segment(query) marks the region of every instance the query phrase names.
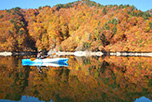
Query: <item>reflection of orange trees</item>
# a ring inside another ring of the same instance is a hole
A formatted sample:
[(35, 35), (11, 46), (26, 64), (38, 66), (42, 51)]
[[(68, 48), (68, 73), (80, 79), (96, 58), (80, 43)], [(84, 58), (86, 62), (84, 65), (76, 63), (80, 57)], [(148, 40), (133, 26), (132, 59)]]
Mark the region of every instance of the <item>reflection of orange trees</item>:
[[(1, 88), (0, 87), (1, 92), (4, 91), (2, 92), (9, 93), (10, 91), (11, 90), (13, 93), (13, 89), (10, 89), (9, 90), (7, 89), (11, 86), (9, 85), (12, 85), (14, 81), (13, 82), (13, 77), (9, 77), (11, 78), (7, 77), (11, 75), (9, 75), (13, 70), (13, 66), (14, 66), (12, 62), (11, 64), (12, 57), (11, 59), (7, 59), (5, 56), (5, 58), (1, 58), (0, 65), (1, 70), (0, 75), (0, 80), (1, 86), (0, 84)], [(1, 95), (0, 94), (1, 98), (5, 98), (5, 94), (1, 93), (0, 92)], [(11, 62), (9, 63), (9, 65), (7, 61)]]
[[(119, 57), (111, 57), (103, 59), (98, 57), (86, 58), (81, 57), (75, 58), (74, 56), (70, 56), (68, 61), (69, 67), (60, 67), (58, 68), (50, 67), (47, 69), (43, 67), (43, 74), (39, 74), (36, 67), (23, 67), (19, 64), (18, 60), (13, 62), (13, 57), (7, 59), (6, 57), (2, 58), (3, 62), (0, 62), (1, 67), (3, 68), (0, 74), (0, 79), (2, 82), (0, 88), (4, 93), (0, 93), (2, 98), (6, 98), (6, 96), (10, 99), (13, 99), (13, 94), (18, 95), (24, 95), (35, 96), (41, 100), (50, 101), (48, 100), (59, 101), (102, 101), (133, 101), (136, 97), (146, 96), (148, 93), (151, 94), (151, 84), (150, 86), (151, 80), (151, 72), (150, 65), (151, 67), (150, 58), (146, 58), (128, 57), (123, 58)], [(7, 64), (7, 60), (10, 61), (11, 65)], [(12, 97), (8, 97), (8, 93)], [(147, 72), (143, 73), (144, 69)], [(140, 66), (139, 62), (141, 64), (141, 68)], [(9, 80), (9, 84), (7, 84), (8, 82)], [(150, 78), (148, 79), (149, 75)], [(16, 65), (13, 64), (16, 63)]]
[[(78, 78), (82, 83), (83, 81), (85, 85), (88, 85), (86, 87), (90, 89), (92, 87), (91, 91), (92, 89), (93, 91), (96, 87), (98, 89), (100, 85), (101, 89), (100, 92), (105, 92), (109, 95), (113, 96), (114, 97), (116, 93), (120, 99), (125, 99), (125, 101), (127, 96), (126, 92), (130, 92), (135, 93), (142, 92), (146, 89), (147, 89), (149, 93), (151, 89), (150, 81), (151, 73), (150, 65), (151, 67), (150, 59), (149, 57), (147, 61), (147, 58), (139, 59), (141, 58), (136, 58), (136, 60), (127, 60), (127, 58), (123, 58), (126, 59), (123, 64), (120, 59), (117, 60), (117, 58), (106, 58), (105, 61), (99, 62), (98, 60), (94, 59), (90, 58), (92, 59), (85, 59), (88, 61), (82, 60), (84, 61), (78, 61), (79, 64), (78, 64), (75, 62), (76, 67), (68, 67), (76, 71), (72, 71)], [(88, 73), (87, 75), (85, 70), (89, 70), (89, 76)], [(142, 68), (140, 67), (140, 63), (143, 64)], [(96, 92), (92, 92), (93, 94), (97, 94)], [(135, 69), (133, 70), (129, 72), (130, 69)], [(146, 72), (147, 73), (143, 73), (144, 69)], [(137, 96), (133, 96), (135, 97), (139, 97), (138, 94)], [(130, 65), (129, 67), (129, 63), (133, 63)], [(124, 65), (125, 62), (129, 62), (125, 64)], [(89, 84), (90, 85), (92, 86), (89, 87)], [(130, 98), (132, 97), (130, 96), (129, 96)], [(113, 63), (116, 62), (118, 63)]]
[[(63, 100), (66, 98), (73, 101), (78, 101), (76, 100), (83, 101), (91, 100), (94, 101), (101, 100), (106, 101), (115, 100), (127, 100), (129, 101), (141, 96), (137, 94), (132, 96), (133, 93), (142, 93), (146, 88), (148, 91), (152, 89), (149, 85), (148, 79), (142, 79), (135, 77), (132, 75), (130, 76), (127, 71), (129, 67), (123, 67), (123, 65), (115, 63), (114, 62), (112, 58), (111, 59), (106, 58), (105, 61), (100, 58), (101, 59), (95, 58), (86, 59), (84, 58), (77, 58), (77, 60), (71, 57), (69, 61), (68, 60), (69, 65), (68, 69), (66, 68), (62, 68), (54, 69), (50, 67), (47, 72), (45, 69), (43, 70), (45, 74), (43, 75), (39, 75), (37, 71), (36, 73), (32, 71), (29, 76), (29, 86), (26, 88), (28, 89), (26, 93), (28, 93), (33, 96), (39, 97), (40, 99), (47, 100), (51, 99), (55, 101), (59, 100), (57, 99)], [(135, 79), (139, 82), (138, 83), (134, 82), (132, 78), (137, 78)], [(119, 61), (121, 61), (120, 58)], [(147, 81), (146, 83), (144, 82)], [(44, 96), (46, 97), (41, 97)]]
[(28, 83), (26, 79), (28, 76), (28, 67), (27, 69), (23, 68), (23, 66), (21, 64), (21, 60), (18, 60), (18, 58), (12, 57), (1, 57), (0, 60), (1, 60), (0, 65), (1, 70), (0, 75), (0, 89), (1, 95), (0, 95), (2, 99), (3, 99), (20, 100), (21, 96), (21, 93), (23, 93), (24, 89), (27, 85), (27, 83)]
[(148, 76), (146, 77), (151, 79), (152, 72), (151, 69), (152, 64), (151, 63), (151, 58), (149, 57), (118, 57), (112, 56), (108, 59), (107, 57), (106, 60), (107, 62), (112, 63), (113, 63), (118, 66), (121, 67), (125, 66), (126, 67), (122, 69), (126, 70), (125, 74), (129, 73), (137, 77), (139, 76), (141, 78), (145, 76)]
[[(143, 57), (117, 57), (113, 56), (108, 59), (105, 60), (109, 63), (114, 63), (116, 66), (121, 67), (122, 67), (122, 71), (126, 72), (123, 75), (126, 81), (127, 80), (130, 84), (131, 82), (131, 86), (129, 86), (135, 89), (133, 91), (141, 92), (142, 91), (144, 87), (149, 89), (148, 90), (150, 91), (151, 89), (149, 82), (150, 82), (152, 78), (152, 74), (151, 67), (152, 66), (151, 62), (151, 58)], [(116, 71), (116, 69), (113, 70), (117, 72), (115, 73), (120, 73)], [(118, 80), (119, 83), (122, 80)]]

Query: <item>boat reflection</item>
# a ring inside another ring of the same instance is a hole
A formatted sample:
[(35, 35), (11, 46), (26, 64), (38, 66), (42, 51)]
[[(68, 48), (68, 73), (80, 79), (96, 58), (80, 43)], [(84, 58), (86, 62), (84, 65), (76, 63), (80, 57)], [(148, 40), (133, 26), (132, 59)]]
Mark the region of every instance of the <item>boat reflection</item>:
[(43, 72), (42, 69), (45, 68), (49, 69), (48, 68), (48, 66), (57, 67), (68, 67), (69, 66), (67, 62), (60, 62), (56, 63), (32, 63), (26, 64), (22, 63), (23, 66), (36, 66), (40, 74), (44, 73)]
[(54, 67), (68, 67), (69, 66), (67, 62), (69, 60), (67, 59), (62, 60), (64, 59), (61, 60), (63, 61), (59, 60), (61, 61), (51, 62), (45, 62), (41, 60), (43, 59), (37, 59), (41, 61), (32, 61), (29, 59), (22, 59), (22, 66), (36, 66), (36, 67), (41, 75), (43, 73), (42, 69), (45, 68), (49, 69), (48, 68), (49, 66)]
[(45, 66), (43, 67), (47, 66), (58, 67), (68, 67), (69, 66), (68, 63), (66, 63), (62, 62), (64, 63), (60, 62), (58, 63), (32, 63), (26, 64), (22, 63), (23, 66), (42, 66), (40, 67)]

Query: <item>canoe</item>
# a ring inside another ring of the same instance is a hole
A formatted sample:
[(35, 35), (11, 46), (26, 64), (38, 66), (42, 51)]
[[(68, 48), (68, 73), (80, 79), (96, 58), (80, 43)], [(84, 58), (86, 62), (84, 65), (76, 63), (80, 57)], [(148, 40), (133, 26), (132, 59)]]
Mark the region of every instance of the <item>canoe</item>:
[(32, 66), (51, 66), (51, 64), (54, 65), (54, 64), (58, 64), (58, 67), (60, 63), (60, 65), (64, 65), (68, 63), (66, 62), (70, 59), (66, 58), (53, 58), (51, 59), (36, 59), (33, 61), (30, 60), (32, 59), (22, 59), (22, 65), (25, 66), (27, 65)]

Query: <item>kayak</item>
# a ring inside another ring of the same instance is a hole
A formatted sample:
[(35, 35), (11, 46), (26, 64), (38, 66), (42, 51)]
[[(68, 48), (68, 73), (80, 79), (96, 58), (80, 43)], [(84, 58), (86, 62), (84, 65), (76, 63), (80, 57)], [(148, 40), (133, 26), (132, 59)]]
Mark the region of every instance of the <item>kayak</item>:
[(22, 59), (22, 65), (25, 66), (27, 65), (32, 66), (50, 66), (56, 64), (57, 65), (58, 63), (58, 67), (60, 64), (61, 66), (66, 65), (67, 65), (67, 61), (70, 59), (67, 58), (54, 58), (50, 59), (36, 59), (33, 61), (30, 60), (32, 59)]

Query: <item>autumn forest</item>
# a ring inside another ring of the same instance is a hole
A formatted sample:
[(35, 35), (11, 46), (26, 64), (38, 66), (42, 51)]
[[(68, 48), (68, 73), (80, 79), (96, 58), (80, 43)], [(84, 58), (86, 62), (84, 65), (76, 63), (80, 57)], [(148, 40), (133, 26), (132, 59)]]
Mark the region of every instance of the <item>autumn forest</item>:
[(121, 51), (144, 52), (148, 52), (152, 51), (152, 14), (149, 12), (144, 12), (140, 10), (133, 6), (127, 5), (106, 5), (98, 4), (92, 1), (88, 0), (83, 0), (65, 4), (59, 4), (55, 6), (51, 7), (50, 6), (40, 7), (37, 9), (22, 9), (18, 7), (7, 10), (0, 10), (0, 51), (35, 51), (40, 49), (47, 50), (51, 48), (55, 48), (60, 51), (78, 51), (82, 50), (82, 51), (86, 50), (93, 51), (100, 51), (104, 50), (109, 51)]
[[(4, 51), (17, 52), (35, 52), (39, 50), (43, 50), (48, 51), (54, 47), (57, 51), (65, 51), (69, 52), (80, 51), (108, 51), (115, 52), (119, 51), (132, 52), (152, 52), (152, 9), (148, 11), (144, 12), (131, 5), (104, 5), (88, 0), (79, 0), (66, 4), (59, 4), (52, 7), (48, 6), (40, 7), (36, 9), (23, 9), (19, 7), (6, 10), (0, 10), (0, 52)], [(42, 73), (39, 73), (39, 67), (35, 66), (22, 66), (22, 59), (36, 58), (36, 55), (27, 55), (25, 56), (5, 56), (0, 57), (0, 69), (1, 67), (0, 76), (0, 101), (5, 100), (13, 100), (17, 101), (22, 100), (23, 96), (35, 97), (39, 100), (61, 102), (98, 102), (102, 101), (107, 102), (111, 101), (112, 102), (134, 102), (136, 99), (144, 96), (150, 100), (152, 100), (152, 57), (141, 57), (129, 56), (125, 57), (119, 56), (94, 56), (88, 57), (62, 56), (70, 59), (68, 61), (69, 67), (54, 67), (52, 66), (42, 67)]]

